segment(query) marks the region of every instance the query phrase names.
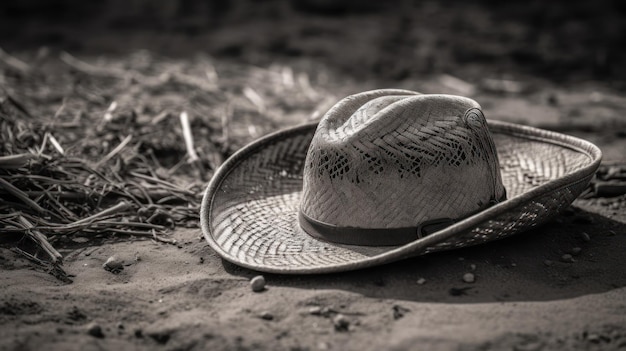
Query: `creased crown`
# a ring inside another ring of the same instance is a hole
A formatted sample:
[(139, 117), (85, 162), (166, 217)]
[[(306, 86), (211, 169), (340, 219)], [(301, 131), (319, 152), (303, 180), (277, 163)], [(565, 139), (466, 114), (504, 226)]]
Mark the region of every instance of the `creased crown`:
[(469, 98), (447, 95), (425, 95), (403, 90), (376, 90), (347, 97), (334, 106), (323, 118), (319, 124), (308, 152), (305, 167), (301, 212), (314, 220), (334, 226), (360, 228), (394, 228), (418, 226), (430, 220), (445, 218), (457, 220), (478, 212), (504, 196), (505, 190), (502, 184), (496, 150), (479, 104)]

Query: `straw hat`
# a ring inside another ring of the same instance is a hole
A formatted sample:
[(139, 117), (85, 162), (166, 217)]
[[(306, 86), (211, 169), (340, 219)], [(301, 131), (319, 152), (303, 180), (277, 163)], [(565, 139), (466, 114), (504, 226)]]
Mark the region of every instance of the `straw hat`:
[(404, 90), (376, 90), (347, 97), (330, 109), (319, 123), (294, 127), (271, 134), (251, 143), (228, 159), (215, 174), (204, 195), (201, 212), (201, 223), (204, 236), (212, 248), (226, 260), (254, 270), (278, 273), (321, 273), (351, 270), (385, 263), (412, 256), (477, 244), (513, 235), (541, 224), (567, 206), (584, 190), (600, 163), (601, 153), (597, 147), (586, 141), (557, 133), (515, 124), (491, 121), (488, 126), (478, 104), (471, 99), (448, 95), (426, 95)]

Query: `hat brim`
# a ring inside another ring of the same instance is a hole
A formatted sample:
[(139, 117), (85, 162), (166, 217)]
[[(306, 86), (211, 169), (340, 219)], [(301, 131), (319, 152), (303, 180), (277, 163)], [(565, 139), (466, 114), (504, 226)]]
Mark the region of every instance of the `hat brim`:
[(503, 183), (507, 191), (508, 199), (439, 231), (405, 245), (393, 247), (354, 246), (322, 241), (309, 235), (300, 228), (298, 220), (299, 206), (302, 193), (302, 176), (307, 150), (317, 127), (316, 123), (291, 128), (273, 133), (251, 143), (232, 155), (215, 173), (204, 194), (201, 209), (201, 225), (203, 233), (210, 246), (225, 259), (240, 266), (264, 272), (287, 274), (310, 274), (346, 271), (378, 265), (417, 255), (478, 244), (514, 235), (544, 222), (568, 206), (586, 187), (599, 166), (601, 159), (601, 152), (598, 147), (584, 140), (554, 132), (498, 121), (488, 121), (499, 157)]

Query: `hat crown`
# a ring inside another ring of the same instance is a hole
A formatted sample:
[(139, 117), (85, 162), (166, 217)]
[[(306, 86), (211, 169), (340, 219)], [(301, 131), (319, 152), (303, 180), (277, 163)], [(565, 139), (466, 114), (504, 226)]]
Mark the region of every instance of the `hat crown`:
[(391, 228), (416, 227), (425, 222), (444, 218), (459, 219), (480, 211), (504, 196), (504, 192), (495, 147), (479, 105), (471, 99), (448, 95), (423, 95), (401, 90), (378, 90), (351, 96), (339, 102), (322, 119), (315, 133), (306, 158), (303, 180), (302, 214), (316, 221), (338, 227), (363, 228)]

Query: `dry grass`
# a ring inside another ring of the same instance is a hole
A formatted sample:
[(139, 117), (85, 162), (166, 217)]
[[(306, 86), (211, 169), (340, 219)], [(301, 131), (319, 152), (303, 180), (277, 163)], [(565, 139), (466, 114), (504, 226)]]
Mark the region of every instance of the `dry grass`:
[(65, 281), (71, 280), (63, 270), (63, 257), (54, 247), (81, 236), (90, 240), (109, 236), (150, 238), (161, 242), (174, 243), (166, 236), (177, 226), (198, 227), (202, 191), (215, 169), (234, 151), (249, 141), (277, 128), (306, 121), (312, 115), (316, 116), (337, 98), (319, 87), (330, 86), (328, 72), (310, 67), (297, 72), (291, 66), (277, 65), (267, 68), (215, 62), (208, 57), (199, 56), (187, 61), (156, 58), (148, 52), (138, 52), (122, 59), (108, 58), (79, 59), (67, 53), (54, 55), (42, 49), (36, 56), (18, 59), (0, 50), (0, 131), (3, 142), (0, 146), (0, 222), (9, 244), (16, 251)]

